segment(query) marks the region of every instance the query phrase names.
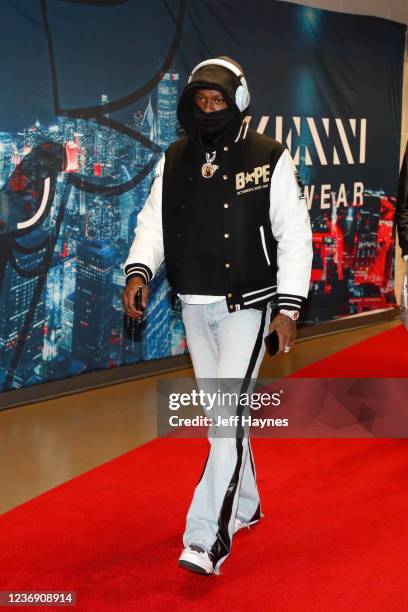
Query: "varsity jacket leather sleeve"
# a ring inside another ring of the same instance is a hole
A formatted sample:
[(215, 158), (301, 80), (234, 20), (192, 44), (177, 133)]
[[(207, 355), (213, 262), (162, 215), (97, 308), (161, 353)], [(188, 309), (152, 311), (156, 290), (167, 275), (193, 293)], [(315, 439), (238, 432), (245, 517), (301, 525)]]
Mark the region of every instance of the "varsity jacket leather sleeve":
[(164, 255), (162, 225), (162, 186), (165, 155), (163, 154), (157, 164), (150, 191), (144, 206), (138, 214), (134, 237), (124, 268), (127, 283), (131, 278), (138, 277), (142, 278), (147, 285), (153, 278), (164, 259)]
[(297, 173), (296, 167), (288, 150), (285, 149), (278, 161), (271, 178), (270, 195), (270, 216), (272, 231), (278, 243), (277, 252), (277, 286), (278, 306), (290, 310), (299, 309), (308, 294), (309, 288), (313, 254), (312, 241), (312, 234), (309, 214), (301, 183)]

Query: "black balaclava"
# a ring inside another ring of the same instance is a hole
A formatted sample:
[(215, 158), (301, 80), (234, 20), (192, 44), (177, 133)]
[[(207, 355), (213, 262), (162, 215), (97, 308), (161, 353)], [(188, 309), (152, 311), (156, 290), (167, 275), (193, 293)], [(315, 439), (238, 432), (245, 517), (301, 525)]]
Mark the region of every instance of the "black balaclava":
[[(197, 70), (193, 75), (191, 82), (187, 84), (181, 95), (177, 110), (177, 116), (180, 123), (187, 133), (189, 138), (195, 147), (200, 150), (233, 141), (236, 137), (245, 114), (240, 111), (235, 101), (235, 93), (240, 84), (240, 79), (231, 70), (216, 64), (209, 64)], [(220, 91), (223, 95), (228, 106), (226, 109), (207, 113), (201, 110), (195, 102), (194, 97), (197, 89), (212, 89)], [(240, 65), (229, 57), (222, 56), (217, 58), (230, 62), (243, 71)]]

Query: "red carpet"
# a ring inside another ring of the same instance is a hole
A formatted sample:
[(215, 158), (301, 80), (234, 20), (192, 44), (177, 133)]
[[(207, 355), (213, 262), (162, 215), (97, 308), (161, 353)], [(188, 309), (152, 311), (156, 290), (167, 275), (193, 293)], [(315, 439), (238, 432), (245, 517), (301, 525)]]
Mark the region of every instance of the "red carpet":
[[(222, 567), (222, 576), (201, 577), (178, 569), (176, 565), (187, 508), (207, 451), (206, 440), (167, 440), (153, 441), (60, 486), (0, 516), (0, 590), (76, 590), (77, 609), (92, 612), (98, 610), (198, 610), (243, 609), (303, 612), (355, 612), (400, 611), (408, 609), (408, 482), (407, 440), (350, 440), (253, 440), (265, 520), (249, 531), (241, 532), (234, 538), (232, 553)], [(396, 338), (407, 340), (398, 328), (354, 347), (358, 355), (363, 356), (362, 344), (369, 345), (370, 355), (380, 355), (385, 340), (398, 344)], [(343, 352), (348, 365), (353, 351), (348, 349), (337, 355), (338, 376)], [(325, 359), (320, 365), (319, 375), (327, 375)], [(383, 376), (395, 376), (384, 366)]]
[(383, 378), (389, 378), (408, 377), (408, 331), (400, 325), (349, 347), (296, 372), (293, 376), (301, 377), (332, 378), (336, 377)]

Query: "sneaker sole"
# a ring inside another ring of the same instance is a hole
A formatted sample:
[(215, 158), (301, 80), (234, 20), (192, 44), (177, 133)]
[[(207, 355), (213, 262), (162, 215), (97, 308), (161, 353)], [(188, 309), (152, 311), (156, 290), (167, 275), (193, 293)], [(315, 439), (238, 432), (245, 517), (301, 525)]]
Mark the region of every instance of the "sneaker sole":
[(210, 576), (212, 572), (208, 573), (201, 567), (193, 563), (186, 561), (181, 560), (178, 564), (179, 566), (180, 567), (189, 571), (203, 575)]

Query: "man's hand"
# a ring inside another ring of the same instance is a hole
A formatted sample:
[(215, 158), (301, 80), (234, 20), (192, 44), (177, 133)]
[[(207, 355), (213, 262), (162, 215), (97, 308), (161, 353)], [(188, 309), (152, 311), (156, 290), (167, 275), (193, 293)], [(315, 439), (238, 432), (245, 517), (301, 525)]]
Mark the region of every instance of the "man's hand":
[(143, 316), (143, 311), (136, 309), (135, 304), (135, 298), (138, 287), (141, 286), (142, 288), (142, 298), (141, 303), (146, 309), (148, 300), (149, 290), (147, 286), (141, 278), (135, 277), (130, 279), (125, 288), (122, 295), (122, 301), (126, 314), (133, 319), (141, 319)]
[(274, 318), (271, 323), (269, 327), (269, 333), (270, 333), (276, 330), (279, 338), (279, 351), (275, 354), (281, 354), (289, 351), (287, 349), (285, 352), (285, 347), (289, 348), (289, 349), (293, 347), (296, 337), (297, 330), (296, 329), (296, 322), (291, 319), (291, 318), (284, 314), (278, 313)]

